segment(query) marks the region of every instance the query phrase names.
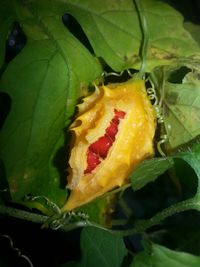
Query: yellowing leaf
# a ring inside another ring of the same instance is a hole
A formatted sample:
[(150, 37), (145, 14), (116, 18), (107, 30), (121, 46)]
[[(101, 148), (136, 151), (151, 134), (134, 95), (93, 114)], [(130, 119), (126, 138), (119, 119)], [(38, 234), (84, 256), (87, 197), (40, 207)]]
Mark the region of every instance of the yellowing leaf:
[[(97, 56), (103, 58), (110, 67), (117, 71), (121, 71), (122, 69), (133, 68), (139, 69), (141, 64), (140, 51), (142, 39), (142, 35), (141, 26), (138, 17), (138, 11), (134, 2), (130, 0), (103, 0), (98, 2), (93, 0), (66, 0), (67, 11), (76, 18), (82, 26)], [(144, 14), (147, 20), (147, 29), (149, 40), (145, 70), (150, 71), (155, 67), (161, 65), (170, 65), (180, 59), (191, 57), (200, 57), (200, 50), (198, 44), (185, 29), (183, 26), (183, 18), (181, 14), (167, 4), (160, 1), (150, 0), (143, 0), (139, 2), (143, 5)]]

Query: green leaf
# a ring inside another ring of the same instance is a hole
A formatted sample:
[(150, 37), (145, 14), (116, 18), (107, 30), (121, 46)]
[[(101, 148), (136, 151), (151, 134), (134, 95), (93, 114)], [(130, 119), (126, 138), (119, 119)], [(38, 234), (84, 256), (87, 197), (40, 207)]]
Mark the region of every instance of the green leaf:
[(164, 109), (164, 123), (167, 136), (169, 149), (173, 149), (182, 144), (186, 143), (190, 141), (200, 134), (200, 128), (199, 124), (200, 118), (200, 81), (196, 79), (192, 79), (190, 76), (190, 80), (186, 79), (184, 83), (180, 84), (165, 82), (165, 96), (163, 101)]
[(25, 33), (27, 37), (27, 43), (23, 50), (10, 62), (4, 74), (0, 83), (0, 90), (7, 93), (11, 97), (12, 103), (11, 110), (6, 120), (3, 128), (0, 134), (0, 157), (3, 161), (5, 168), (11, 195), (13, 201), (21, 201), (26, 194), (39, 195), (43, 195), (59, 205), (62, 206), (66, 198), (66, 190), (60, 189), (60, 175), (57, 167), (54, 163), (59, 149), (64, 146), (65, 129), (70, 117), (73, 113), (77, 99), (82, 93), (81, 88), (96, 79), (101, 74), (101, 68), (97, 61), (88, 51), (64, 26), (61, 19), (62, 14), (51, 11), (51, 16), (46, 16), (40, 11), (36, 12), (33, 6), (29, 6), (29, 2), (13, 1), (13, 7), (16, 13), (16, 17)]
[[(129, 0), (120, 1), (116, 0), (104, 0), (98, 3), (92, 0), (65, 0), (67, 11), (73, 15), (79, 22), (91, 43), (97, 56), (103, 58), (110, 67), (117, 71), (121, 71), (122, 69), (133, 68), (139, 69), (141, 64), (140, 57), (140, 52), (142, 37), (140, 24), (137, 9), (133, 1)], [(187, 57), (198, 58), (200, 54), (200, 50), (198, 45), (188, 32), (183, 28), (183, 18), (178, 12), (168, 5), (159, 1), (149, 0), (144, 0), (140, 2), (143, 5), (144, 13), (147, 19), (147, 23), (149, 39), (149, 43), (146, 71), (150, 71), (155, 67), (161, 65), (169, 65), (181, 58)]]
[(190, 31), (190, 33), (194, 39), (194, 41), (195, 39), (200, 46), (200, 34), (199, 36), (200, 29), (200, 25), (195, 24), (191, 22), (188, 22), (188, 21), (184, 23), (184, 26), (189, 33)]
[(185, 161), (192, 167), (196, 174), (198, 178), (198, 185), (197, 196), (200, 196), (200, 143), (194, 144), (196, 143), (189, 145), (184, 148), (186, 151), (187, 152), (182, 152), (178, 154), (175, 155), (175, 157), (183, 159)]
[(145, 250), (144, 252), (141, 252), (135, 256), (133, 263), (129, 266), (132, 267), (151, 267), (149, 266), (156, 267), (189, 267), (187, 266), (194, 267), (199, 267), (200, 265), (200, 257), (188, 253), (171, 250), (163, 246), (151, 243), (146, 245)]
[(147, 183), (152, 182), (167, 170), (171, 168), (173, 166), (173, 162), (172, 158), (168, 158), (167, 157), (163, 158), (151, 158), (153, 159), (143, 161), (142, 163), (138, 165), (130, 177), (132, 185), (133, 190), (137, 190), (141, 188), (147, 184)]
[(82, 258), (78, 265), (71, 265), (71, 263), (63, 265), (66, 267), (74, 266), (87, 267), (110, 267), (110, 266), (114, 267), (118, 267), (122, 266), (123, 260), (127, 253), (122, 237), (116, 234), (112, 234), (106, 231), (91, 227), (86, 227), (88, 228), (84, 228), (81, 234), (81, 244)]

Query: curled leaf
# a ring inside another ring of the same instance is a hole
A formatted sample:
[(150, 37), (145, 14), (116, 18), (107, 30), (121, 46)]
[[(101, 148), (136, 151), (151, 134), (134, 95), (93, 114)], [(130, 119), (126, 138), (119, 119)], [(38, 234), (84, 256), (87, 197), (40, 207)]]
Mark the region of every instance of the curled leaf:
[(153, 141), (155, 130), (155, 114), (152, 106), (146, 93), (144, 81), (140, 80), (136, 81), (130, 80), (128, 82), (119, 84), (110, 84), (106, 86), (97, 87), (94, 93), (83, 100), (83, 103), (78, 106), (79, 113), (70, 130), (74, 133), (74, 142), (69, 162), (70, 168), (70, 174), (68, 178), (68, 186), (71, 190), (70, 196), (63, 208), (64, 211), (68, 211), (84, 204), (112, 189), (121, 186), (128, 181), (129, 174), (140, 162), (154, 153), (153, 148)]

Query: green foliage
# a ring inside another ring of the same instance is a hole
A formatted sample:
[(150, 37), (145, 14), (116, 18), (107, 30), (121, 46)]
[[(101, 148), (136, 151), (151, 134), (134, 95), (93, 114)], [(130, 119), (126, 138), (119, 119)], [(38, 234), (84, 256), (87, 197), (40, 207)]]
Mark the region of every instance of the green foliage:
[(200, 264), (200, 257), (192, 255), (188, 253), (180, 252), (168, 249), (168, 248), (155, 244), (145, 244), (145, 251), (138, 254), (135, 258), (133, 262), (130, 267), (147, 267), (151, 266), (156, 267), (169, 267), (167, 266), (176, 267), (198, 267)]
[[(70, 262), (63, 265), (60, 267), (70, 267), (74, 266), (79, 267), (108, 266), (117, 267), (121, 267), (124, 260), (127, 255), (127, 252), (125, 248), (123, 243), (123, 239), (119, 236), (111, 234), (105, 231), (88, 227), (82, 231), (81, 238), (81, 245), (82, 257), (80, 262)], [(200, 263), (200, 257), (188, 253), (177, 251), (172, 250), (165, 247), (145, 240), (143, 242), (144, 246), (144, 250), (136, 255), (133, 260), (129, 267), (150, 267), (148, 266), (157, 267), (166, 267), (170, 266), (175, 267), (198, 267)]]
[(194, 144), (188, 147), (189, 152), (183, 152), (175, 156), (182, 158), (185, 161), (192, 167), (196, 174), (198, 179), (198, 186), (196, 195), (198, 199), (200, 196), (200, 162), (200, 144), (198, 143), (196, 144)]
[[(12, 200), (20, 201), (28, 194), (45, 196), (61, 206), (66, 198), (66, 191), (59, 188), (60, 174), (56, 163), (56, 158), (65, 156), (58, 152), (64, 145), (65, 129), (74, 110), (77, 100), (83, 93), (81, 89), (99, 77), (101, 72), (101, 67), (98, 61), (64, 26), (61, 19), (64, 12), (69, 12), (78, 20), (90, 41), (96, 56), (101, 58), (116, 70), (122, 70), (131, 67), (140, 68), (140, 51), (142, 36), (136, 5), (127, 0), (120, 3), (113, 0), (105, 3), (70, 1), (53, 3), (47, 0), (40, 3), (15, 1), (8, 2), (4, 1), (1, 6), (2, 20), (2, 48), (5, 43), (6, 36), (14, 21), (18, 21), (27, 38), (27, 43), (23, 49), (6, 67), (0, 83), (1, 90), (9, 95), (12, 101), (12, 106), (1, 133), (1, 157), (4, 163)], [(199, 48), (197, 44), (183, 27), (183, 21), (181, 15), (167, 5), (159, 2), (151, 1), (143, 1), (144, 13), (147, 19), (149, 43), (147, 54), (147, 69), (150, 70), (159, 65), (172, 63), (174, 59), (192, 56), (192, 61), (199, 56)], [(188, 116), (192, 109), (196, 109), (199, 103), (193, 101), (198, 95), (198, 83), (194, 89), (194, 85), (185, 83), (183, 89), (179, 95), (179, 85), (173, 85), (167, 84), (166, 91), (165, 106), (170, 110), (165, 119), (166, 128), (170, 140), (173, 140), (172, 147), (179, 145), (195, 137), (199, 133), (197, 124), (198, 114), (191, 120)], [(181, 110), (187, 121), (190, 133), (185, 133), (181, 139), (179, 132), (186, 121), (177, 122), (177, 106), (184, 106)], [(161, 30), (155, 29), (154, 24), (164, 7), (165, 11), (158, 25)], [(171, 104), (173, 92), (178, 90), (179, 97), (176, 103)], [(188, 101), (188, 94), (191, 89), (197, 93)], [(186, 101), (189, 105), (188, 110), (180, 101)], [(157, 175), (152, 173), (150, 180), (155, 179)], [(3, 61), (5, 49), (2, 49), (1, 56)], [(176, 23), (176, 31), (171, 29)], [(116, 43), (116, 33), (119, 39)]]
[(191, 22), (188, 21), (184, 23), (184, 27), (188, 30), (194, 39), (195, 40), (196, 40), (199, 45), (200, 43), (200, 38), (199, 33), (200, 29), (200, 25), (194, 24)]
[[(91, 43), (97, 56), (102, 57), (111, 68), (117, 71), (121, 71), (122, 69), (133, 68), (139, 69), (141, 64), (140, 57), (140, 52), (142, 35), (138, 17), (137, 9), (131, 0), (119, 1), (115, 0), (109, 1), (105, 0), (98, 3), (94, 1), (89, 0), (82, 2), (79, 0), (66, 0), (67, 9), (79, 22), (83, 28)], [(148, 54), (146, 70), (149, 71), (158, 65), (171, 64), (179, 58), (187, 57), (194, 55), (199, 56), (200, 51), (196, 42), (192, 39), (190, 35), (183, 27), (183, 19), (181, 15), (169, 6), (158, 1), (143, 0), (142, 3), (144, 8), (144, 12), (147, 19), (149, 40)]]
[[(95, 59), (80, 42), (78, 42), (68, 30), (64, 26), (62, 22), (62, 13), (58, 10), (51, 10), (53, 16), (49, 17), (41, 8), (36, 10), (34, 6), (14, 1), (13, 11), (5, 1), (0, 8), (8, 9), (6, 22), (13, 13), (16, 15), (10, 21), (10, 28), (15, 20), (19, 21), (27, 37), (27, 43), (22, 51), (8, 65), (2, 76), (0, 85), (1, 91), (5, 92), (11, 97), (12, 103), (12, 107), (4, 125), (3, 130), (0, 135), (1, 156), (5, 165), (7, 177), (9, 184), (11, 196), (14, 201), (21, 201), (25, 195), (29, 194), (36, 195), (43, 195), (62, 206), (66, 198), (66, 190), (60, 189), (60, 178), (58, 168), (55, 164), (58, 149), (64, 145), (65, 130), (70, 117), (74, 111), (74, 106), (78, 98), (81, 94), (81, 86), (85, 85), (97, 78), (101, 71), (101, 67)], [(82, 67), (84, 61), (84, 69)]]
[(172, 158), (166, 158), (153, 158), (152, 159), (143, 161), (140, 165), (138, 165), (130, 177), (132, 185), (133, 190), (137, 190), (141, 188), (147, 184), (147, 183), (152, 182), (162, 174), (173, 166), (173, 162)]
[(97, 229), (90, 227), (83, 229), (81, 236), (81, 241), (82, 257), (81, 262), (77, 263), (69, 263), (62, 266), (63, 267), (79, 266), (80, 267), (91, 267), (95, 266), (100, 267), (104, 266), (107, 267), (118, 267), (122, 266), (123, 260), (127, 253), (123, 240), (123, 238), (118, 235), (114, 235), (110, 233), (103, 230)]
[(182, 144), (186, 143), (190, 141), (200, 134), (199, 119), (200, 121), (200, 83), (198, 79), (190, 78), (186, 76), (181, 84), (172, 83), (166, 82), (165, 87), (165, 94), (163, 102), (164, 108), (165, 128), (167, 135), (169, 143), (170, 149), (173, 149)]
[[(180, 202), (167, 206), (151, 218), (145, 220), (131, 221), (132, 217), (127, 219), (129, 229), (119, 229), (121, 235), (100, 229), (105, 222), (106, 208), (110, 202), (105, 199), (99, 200), (82, 208), (82, 212), (89, 213), (91, 222), (86, 219), (80, 222), (82, 226), (91, 225), (96, 226), (82, 229), (81, 244), (82, 256), (81, 261), (68, 263), (63, 266), (124, 266), (127, 256), (134, 260), (130, 266), (200, 266), (200, 258), (186, 253), (171, 250), (159, 245), (148, 243), (143, 252), (139, 253), (134, 257), (128, 255), (122, 236), (145, 232), (149, 228), (158, 224), (168, 217), (186, 210), (200, 210), (200, 150), (199, 139), (200, 103), (199, 60), (200, 56), (199, 39), (199, 26), (183, 22), (183, 17), (174, 9), (161, 1), (141, 0), (143, 9), (138, 9), (136, 1), (126, 0), (122, 1), (114, 0), (95, 1), (91, 0), (57, 0), (27, 1), (19, 0), (2, 0), (0, 7), (0, 68), (1, 72), (0, 91), (7, 94), (11, 101), (11, 109), (7, 116), (0, 133), (1, 186), (6, 180), (8, 185), (7, 191), (11, 201), (21, 203), (29, 207), (33, 207), (49, 215), (57, 211), (55, 218), (59, 217), (59, 207), (63, 206), (67, 196), (67, 190), (61, 185), (66, 178), (67, 152), (69, 141), (66, 132), (75, 110), (75, 106), (91, 84), (99, 80), (106, 64), (115, 71), (122, 71), (128, 69), (140, 70), (142, 59), (141, 51), (145, 48), (146, 58), (145, 72), (156, 92), (158, 100), (155, 104), (155, 109), (160, 111), (158, 127), (155, 143), (163, 138), (158, 135), (166, 135), (165, 146), (166, 157), (156, 157), (142, 162), (130, 176), (133, 191), (139, 191), (157, 182), (157, 178), (170, 178), (166, 171), (176, 176), (176, 158), (181, 159), (183, 164), (187, 163), (194, 171), (198, 179), (197, 191), (188, 199), (177, 198)], [(14, 22), (18, 22), (26, 38), (25, 47), (10, 61), (6, 60), (6, 42)], [(63, 25), (62, 17), (66, 12), (72, 15), (80, 24), (92, 47), (94, 54)], [(176, 177), (175, 189), (181, 194), (179, 177)], [(142, 28), (140, 17), (145, 17), (147, 21), (146, 29)], [(67, 220), (73, 230), (73, 223), (78, 227), (78, 221), (70, 221), (66, 215)], [(162, 187), (158, 193), (168, 194)], [(27, 200), (27, 195), (33, 196), (32, 202)], [(163, 224), (163, 230), (169, 233), (169, 229)], [(148, 47), (142, 46), (146, 37)], [(187, 73), (179, 75), (183, 67)], [(177, 147), (183, 152), (174, 152)], [(191, 237), (195, 237), (195, 231), (191, 232)], [(154, 235), (163, 236), (155, 231)]]

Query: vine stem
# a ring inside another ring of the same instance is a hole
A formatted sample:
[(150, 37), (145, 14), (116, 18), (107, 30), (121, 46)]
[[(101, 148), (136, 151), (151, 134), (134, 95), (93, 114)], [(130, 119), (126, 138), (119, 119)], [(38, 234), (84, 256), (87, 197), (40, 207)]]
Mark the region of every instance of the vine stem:
[(80, 221), (67, 224), (63, 225), (60, 229), (66, 231), (70, 231), (76, 228), (83, 227), (91, 226), (94, 227), (107, 231), (114, 234), (118, 234), (122, 236), (129, 236), (145, 232), (147, 229), (158, 224), (166, 218), (178, 213), (189, 210), (196, 210), (200, 211), (200, 201), (198, 198), (194, 197), (194, 198), (189, 199), (176, 203), (153, 216), (152, 218), (144, 220), (139, 220), (135, 223), (134, 227), (130, 229), (121, 230), (115, 230), (107, 228), (95, 223), (88, 220)]
[(147, 59), (147, 54), (149, 38), (147, 22), (143, 7), (141, 0), (134, 0), (138, 14), (141, 27), (142, 35), (141, 53), (141, 57), (142, 61), (139, 72), (138, 74), (141, 79), (143, 78), (145, 71), (145, 67)]
[(155, 225), (156, 225), (168, 217), (174, 215), (174, 214), (189, 210), (196, 210), (200, 211), (200, 202), (198, 198), (194, 197), (174, 204), (171, 206), (159, 212), (151, 218), (149, 219), (144, 220), (140, 220), (136, 223), (134, 228), (126, 230), (123, 230), (121, 234), (124, 236), (132, 235), (138, 233), (142, 233), (149, 228)]
[(136, 234), (145, 232), (147, 229), (158, 224), (166, 218), (178, 213), (189, 210), (196, 210), (200, 211), (200, 200), (199, 198), (195, 196), (195, 197), (176, 203), (153, 216), (152, 218), (144, 220), (139, 220), (135, 223), (134, 227), (130, 229), (121, 230), (116, 230), (110, 229), (98, 224), (88, 220), (84, 220), (70, 223), (63, 224), (59, 229), (65, 231), (70, 231), (77, 228), (82, 227), (86, 227), (90, 226), (101, 229), (114, 234), (118, 234), (122, 236), (128, 236)]
[[(136, 234), (145, 232), (149, 228), (158, 224), (162, 221), (168, 217), (181, 212), (189, 210), (196, 210), (200, 211), (200, 201), (199, 197), (195, 197), (176, 203), (153, 216), (152, 218), (144, 220), (139, 220), (135, 223), (134, 228), (122, 230), (115, 230), (107, 228), (96, 223), (88, 220), (82, 220), (75, 222), (63, 224), (58, 229), (65, 232), (70, 231), (77, 228), (90, 226), (98, 228), (109, 232), (115, 234), (119, 234), (122, 236), (128, 236)], [(45, 224), (49, 218), (48, 216), (36, 214), (29, 212), (16, 209), (11, 207), (7, 207), (0, 204), (0, 214), (6, 215), (20, 219), (27, 220), (32, 222), (41, 224)]]
[(30, 221), (36, 223), (42, 224), (50, 217), (43, 215), (37, 214), (27, 211), (21, 210), (14, 208), (2, 205), (0, 205), (0, 214), (3, 215), (10, 216), (19, 219)]

